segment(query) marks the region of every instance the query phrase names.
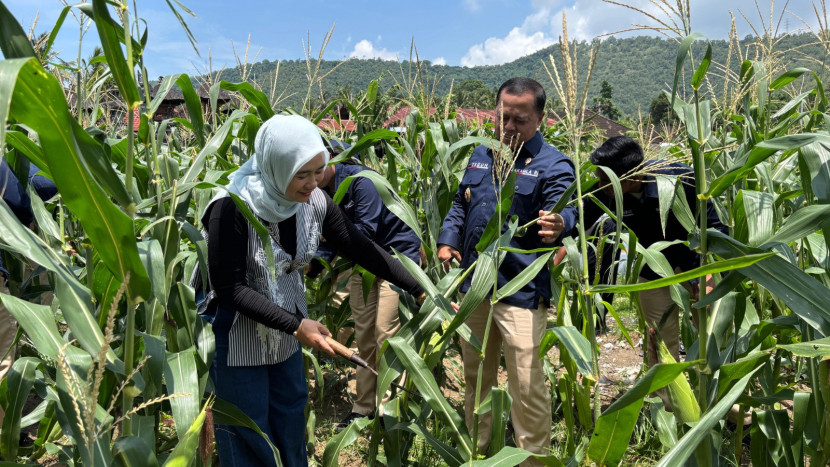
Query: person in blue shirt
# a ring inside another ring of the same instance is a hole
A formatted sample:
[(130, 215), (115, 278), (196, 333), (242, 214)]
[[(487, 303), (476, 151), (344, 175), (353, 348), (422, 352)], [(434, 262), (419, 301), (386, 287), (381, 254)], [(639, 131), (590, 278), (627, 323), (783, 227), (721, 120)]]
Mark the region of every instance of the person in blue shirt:
[[(339, 205), (349, 220), (365, 235), (391, 254), (396, 251), (420, 265), (421, 242), (417, 234), (385, 206), (373, 182), (366, 177), (354, 177)], [(352, 315), (355, 325), (355, 337), (359, 355), (376, 369), (380, 350), (384, 342), (394, 336), (401, 326), (398, 311), (400, 295), (384, 279), (376, 278), (368, 294), (364, 296), (362, 274), (354, 273), (349, 280), (348, 287)], [(355, 418), (373, 417), (377, 410), (377, 378), (370, 370), (358, 367), (356, 371), (356, 394), (351, 413), (336, 426), (340, 429), (346, 428)], [(370, 169), (353, 161), (328, 166), (320, 186), (333, 196), (347, 178)]]
[[(16, 176), (6, 160), (2, 159), (0, 163), (0, 192), (4, 201), (22, 224), (28, 227), (34, 223), (34, 214), (31, 207), (31, 200), (24, 186)], [(15, 351), (7, 352), (13, 344), (17, 331), (17, 323), (5, 307), (0, 304), (0, 355), (7, 355), (0, 362), (0, 382), (4, 379), (14, 363)], [(37, 175), (40, 169), (30, 163), (28, 181), (41, 199), (50, 199), (58, 192), (54, 182), (41, 175)], [(10, 273), (3, 263), (2, 254), (0, 254), (0, 292), (9, 294), (8, 283)], [(0, 407), (0, 426), (4, 417), (4, 412)]]
[[(640, 245), (647, 248), (657, 242), (688, 239), (688, 233), (672, 210), (668, 214), (665, 230), (661, 224), (659, 194), (655, 177), (659, 175), (677, 177), (677, 183), (682, 185), (686, 200), (696, 219), (698, 207), (693, 168), (682, 163), (659, 160), (645, 161), (642, 147), (630, 137), (618, 136), (607, 140), (591, 154), (590, 159), (593, 164), (609, 168), (621, 179), (620, 183), (623, 195), (623, 223), (636, 234)], [(640, 301), (648, 326), (655, 328), (675, 359), (679, 361), (679, 309), (670, 296), (670, 286), (638, 292)], [(675, 244), (661, 251), (674, 271), (687, 271), (700, 265), (699, 255), (684, 244)], [(597, 199), (613, 209), (614, 192), (604, 171), (597, 169), (596, 173), (602, 190), (596, 194)], [(721, 222), (710, 199), (707, 206), (707, 226), (725, 232), (729, 231)], [(591, 225), (605, 212), (594, 203), (585, 203), (584, 208), (585, 225)], [(640, 273), (639, 281), (644, 282), (657, 279), (661, 276), (646, 265)], [(684, 284), (693, 299), (699, 295), (699, 284), (694, 282)], [(649, 365), (656, 363), (657, 358), (649, 337), (648, 354)], [(707, 288), (712, 288), (711, 278), (707, 278)]]
[[(558, 214), (547, 214), (575, 179), (574, 165), (569, 158), (544, 141), (538, 130), (545, 116), (546, 95), (540, 83), (528, 78), (512, 78), (501, 86), (497, 93), (495, 137), (519, 151), (512, 169), (517, 173), (515, 192), (509, 214), (518, 216), (520, 225), (542, 218), (523, 236), (513, 238), (509, 245), (514, 248), (528, 250), (550, 246), (575, 225), (576, 211), (571, 205)], [(493, 320), (484, 356), (481, 401), (497, 383), (497, 373), (503, 344), (512, 404), (511, 413), (517, 446), (534, 453), (549, 454), (551, 427), (551, 402), (539, 354), (539, 347), (546, 330), (550, 293), (550, 272), (545, 266), (536, 277), (518, 291), (494, 304)], [(445, 220), (438, 241), (438, 257), (447, 267), (454, 258), (465, 269), (477, 259), (476, 246), (488, 222), (495, 212), (497, 199), (493, 181), (494, 155), (489, 147), (482, 145), (474, 150)], [(465, 410), (467, 426), (472, 430), (479, 361), (479, 354), (469, 343), (461, 341), (465, 379)], [(498, 272), (498, 286), (502, 286), (526, 269), (541, 253), (523, 253), (507, 252)], [(466, 321), (473, 333), (482, 341), (490, 309), (490, 301), (485, 299)], [(479, 417), (479, 445), (485, 453), (490, 440), (492, 415), (488, 413)], [(470, 277), (461, 285), (461, 292), (466, 293), (470, 287)], [(532, 458), (523, 465), (532, 465), (538, 461)]]

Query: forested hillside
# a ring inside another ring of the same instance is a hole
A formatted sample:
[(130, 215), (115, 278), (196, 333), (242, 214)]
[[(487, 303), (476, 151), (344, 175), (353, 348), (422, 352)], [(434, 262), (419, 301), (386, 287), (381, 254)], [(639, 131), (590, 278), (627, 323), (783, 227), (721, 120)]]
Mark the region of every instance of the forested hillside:
[[(647, 114), (649, 104), (662, 90), (667, 89), (673, 77), (678, 44), (671, 39), (643, 36), (623, 39), (610, 38), (603, 41), (596, 63), (589, 96), (597, 96), (602, 82), (606, 81), (613, 86), (614, 102), (624, 115), (636, 115), (639, 106)], [(550, 82), (542, 62), (549, 63), (549, 56), (554, 56), (559, 67), (560, 54), (558, 44), (506, 64), (468, 68), (457, 66), (438, 66), (425, 62), (424, 70), (434, 84), (437, 95), (446, 95), (452, 82), (456, 84), (464, 80), (480, 80), (488, 88), (493, 88), (511, 76), (534, 76), (547, 86)], [(343, 63), (322, 81), (322, 101), (329, 101), (340, 94), (365, 90), (368, 83), (382, 75), (381, 86), (384, 90), (395, 84), (407, 81), (411, 71), (409, 62), (384, 61), (379, 59), (361, 60), (353, 59)], [(282, 106), (299, 106), (308, 93), (307, 66), (305, 60), (290, 60), (280, 62), (275, 95), (283, 94)], [(779, 52), (781, 59), (788, 67), (804, 65), (811, 60), (826, 61), (826, 51), (816, 43), (815, 36), (806, 33), (784, 37), (774, 42), (773, 49)], [(278, 62), (264, 60), (249, 66), (248, 77), (269, 94)], [(727, 40), (712, 41), (714, 63), (710, 75), (722, 75), (729, 49)], [(741, 41), (741, 51), (744, 57), (752, 58), (759, 42), (756, 38), (748, 36)], [(580, 46), (579, 76), (585, 76), (589, 43), (583, 41)], [(241, 81), (241, 70), (235, 68), (221, 71), (221, 79), (233, 82)], [(324, 60), (320, 65), (320, 75), (326, 74), (340, 62)], [(315, 86), (311, 96), (319, 102), (321, 98), (321, 89)], [(733, 58), (730, 68), (736, 74), (740, 68), (740, 63)], [(703, 56), (703, 44), (697, 43), (697, 56)]]

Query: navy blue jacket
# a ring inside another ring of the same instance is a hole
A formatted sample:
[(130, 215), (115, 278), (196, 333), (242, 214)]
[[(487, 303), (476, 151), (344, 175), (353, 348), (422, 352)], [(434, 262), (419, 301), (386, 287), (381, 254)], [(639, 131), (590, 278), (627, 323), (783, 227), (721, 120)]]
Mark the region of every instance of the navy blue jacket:
[[(492, 172), (493, 157), (491, 148), (481, 145), (474, 150), (451, 207), (444, 221), (438, 244), (451, 246), (462, 253), (462, 268), (469, 267), (476, 259), (478, 254), (475, 248), (489, 220), (495, 213), (497, 197), (494, 188)], [(536, 135), (522, 147), (514, 166), (517, 176), (514, 196), (509, 215), (517, 215), (521, 226), (538, 217), (539, 210), (550, 210), (575, 179), (574, 165), (570, 159), (543, 140), (541, 133), (537, 131)], [(535, 278), (513, 295), (503, 299), (503, 303), (536, 310), (542, 298), (548, 304), (550, 296), (550, 276), (548, 268), (544, 267)], [(499, 270), (497, 283), (501, 287), (529, 266), (541, 253), (524, 254), (508, 252)], [(553, 246), (541, 242), (538, 225), (534, 224), (524, 236), (512, 238), (510, 245), (515, 248), (529, 250)], [(561, 214), (565, 223), (564, 233), (568, 233), (575, 225), (576, 211), (572, 205), (565, 208)], [(461, 291), (466, 293), (470, 288), (471, 276), (461, 285)]]
[[(688, 233), (678, 220), (673, 211), (669, 211), (664, 235), (660, 217), (659, 195), (655, 175), (678, 176), (678, 183), (682, 183), (686, 199), (696, 219), (698, 207), (693, 168), (679, 162), (669, 163), (662, 161), (648, 161), (643, 169), (648, 173), (644, 177), (643, 194), (639, 199), (627, 193), (623, 198), (623, 223), (637, 235), (639, 243), (646, 248), (660, 241), (687, 240)], [(699, 254), (684, 245), (679, 244), (664, 248), (662, 252), (673, 269), (678, 268), (684, 271), (700, 266)], [(593, 224), (604, 212), (593, 202), (585, 202), (584, 207), (585, 223), (586, 227)], [(707, 226), (727, 233), (728, 229), (722, 224), (710, 199), (707, 210)], [(614, 208), (614, 200), (603, 192), (598, 192), (595, 196), (613, 212)], [(639, 275), (651, 281), (661, 277), (646, 265)]]
[[(395, 250), (413, 260), (416, 264), (420, 264), (420, 240), (413, 230), (395, 215), (387, 209), (372, 181), (364, 177), (356, 177), (351, 182), (348, 189), (339, 204), (349, 220), (365, 235), (391, 254)], [(335, 164), (334, 189), (335, 193), (345, 179), (369, 168), (356, 164), (341, 164)], [(318, 249), (318, 255), (331, 262), (336, 254), (326, 243), (322, 243)]]

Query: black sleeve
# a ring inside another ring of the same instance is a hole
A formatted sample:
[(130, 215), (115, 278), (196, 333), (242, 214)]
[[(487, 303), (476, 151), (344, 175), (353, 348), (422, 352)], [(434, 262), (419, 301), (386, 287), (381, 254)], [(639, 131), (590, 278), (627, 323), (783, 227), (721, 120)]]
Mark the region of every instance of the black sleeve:
[(346, 217), (335, 203), (326, 194), (327, 202), (327, 209), (323, 227), (323, 234), (327, 242), (331, 243), (337, 251), (379, 277), (391, 282), (416, 297), (421, 295), (424, 291), (402, 265), (371, 240), (358, 230)]
[(290, 312), (279, 306), (247, 285), (246, 280), (248, 237), (248, 223), (231, 198), (227, 197), (216, 201), (210, 209), (209, 221), (206, 225), (208, 232), (208, 266), (211, 283), (219, 304), (229, 307), (259, 323), (290, 334), (298, 328), (302, 318), (298, 315)]

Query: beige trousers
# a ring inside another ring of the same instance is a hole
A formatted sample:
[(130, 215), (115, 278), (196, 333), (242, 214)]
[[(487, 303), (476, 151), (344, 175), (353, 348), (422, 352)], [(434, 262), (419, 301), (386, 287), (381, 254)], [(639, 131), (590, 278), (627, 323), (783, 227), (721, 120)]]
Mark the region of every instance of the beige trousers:
[[(647, 326), (655, 328), (676, 361), (679, 361), (679, 315), (680, 309), (671, 298), (670, 286), (658, 288), (639, 292), (639, 298), (646, 321)], [(657, 361), (657, 356), (647, 351), (649, 365), (654, 365)], [(669, 313), (662, 327), (658, 326), (665, 313)], [(685, 281), (682, 285), (690, 291), (691, 287)], [(646, 278), (640, 277), (639, 283), (648, 282)], [(652, 345), (647, 345), (645, 349), (651, 349)], [(648, 331), (645, 336), (649, 336)]]
[[(398, 312), (399, 294), (392, 289), (387, 281), (377, 278), (365, 300), (362, 287), (362, 275), (353, 275), (349, 281), (350, 301), (355, 328), (355, 334), (359, 355), (377, 370), (379, 358), (378, 352), (385, 341), (393, 337), (401, 326)], [(356, 373), (356, 397), (351, 411), (366, 415), (374, 414), (377, 408), (377, 377), (367, 369), (358, 367)], [(382, 403), (386, 402), (390, 396), (388, 392)]]
[[(546, 308), (542, 306), (534, 310), (498, 303), (494, 307), (493, 321), (485, 350), (482, 378), (481, 401), (485, 399), (493, 387), (498, 385), (497, 376), (500, 363), (502, 343), (508, 376), (508, 391), (512, 399), (511, 413), (517, 447), (539, 454), (549, 454), (552, 419), (550, 390), (546, 384), (539, 353), (540, 343), (546, 331), (547, 321)], [(466, 386), (465, 391), (465, 418), (469, 431), (473, 431), (476, 386), (480, 359), (475, 349), (463, 339), (461, 343)], [(487, 322), (490, 305), (489, 300), (484, 300), (473, 312), (466, 322), (475, 336), (482, 340)], [(479, 416), (478, 433), (480, 450), (485, 451), (491, 440), (492, 412)], [(521, 463), (523, 466), (540, 465), (534, 458)]]
[[(16, 349), (11, 348), (17, 332), (17, 323), (5, 306), (0, 305), (0, 359), (0, 381), (2, 381), (8, 374), (14, 362)], [(8, 295), (9, 291), (4, 284), (0, 284), (0, 292)], [(5, 414), (3, 408), (0, 406), (0, 424), (1, 426)], [(0, 282), (4, 282), (4, 278), (0, 276)], [(3, 354), (7, 357), (2, 358)]]

